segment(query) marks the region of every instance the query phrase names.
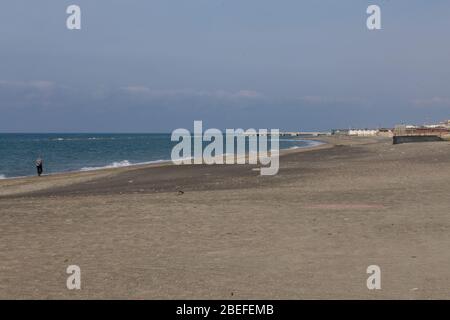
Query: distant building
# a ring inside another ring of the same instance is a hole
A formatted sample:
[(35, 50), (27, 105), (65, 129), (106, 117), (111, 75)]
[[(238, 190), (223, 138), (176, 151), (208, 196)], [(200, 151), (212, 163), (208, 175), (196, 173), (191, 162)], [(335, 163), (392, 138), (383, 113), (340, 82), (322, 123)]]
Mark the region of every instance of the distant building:
[(379, 128), (377, 135), (379, 136), (388, 137), (392, 137), (394, 134), (392, 129), (385, 128), (381, 128), (380, 130)]
[(332, 135), (348, 135), (349, 129), (332, 129), (331, 132)]
[(397, 125), (394, 130), (394, 135), (397, 136), (412, 136), (410, 135), (417, 136), (442, 136), (450, 134), (450, 127), (446, 127), (442, 125), (431, 125), (423, 126), (419, 127), (415, 126)]
[(440, 127), (444, 127), (445, 128), (450, 129), (450, 120), (445, 120), (447, 121), (440, 122), (439, 125)]
[(374, 136), (378, 134), (379, 130), (371, 129), (333, 129), (331, 132), (332, 135), (340, 135), (359, 136)]
[(411, 125), (406, 126), (407, 129), (414, 129), (412, 128), (419, 129), (427, 128), (438, 129), (444, 128), (446, 129), (450, 129), (450, 120), (445, 120), (447, 121), (443, 121), (436, 124), (429, 124), (421, 126), (417, 126)]
[(355, 136), (373, 136), (377, 135), (378, 131), (379, 130), (369, 129), (351, 129), (348, 131), (348, 135)]

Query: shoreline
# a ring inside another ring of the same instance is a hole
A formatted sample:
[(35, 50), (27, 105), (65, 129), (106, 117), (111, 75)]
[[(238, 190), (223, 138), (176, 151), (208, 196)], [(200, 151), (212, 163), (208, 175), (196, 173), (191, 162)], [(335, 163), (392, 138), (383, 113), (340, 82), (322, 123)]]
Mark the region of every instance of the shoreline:
[[(60, 194), (62, 189), (66, 194), (83, 194), (83, 185), (99, 184), (103, 186), (102, 194), (109, 192), (108, 185), (103, 183), (108, 180), (116, 181), (115, 189), (117, 193), (128, 192), (128, 181), (134, 180), (141, 171), (144, 176), (158, 175), (159, 183), (167, 187), (161, 188), (167, 191), (171, 190), (170, 184), (166, 186), (181, 170), (189, 171), (195, 176), (198, 171), (207, 170), (211, 176), (219, 176), (223, 179), (228, 179), (227, 172), (240, 172), (245, 167), (244, 175), (260, 175), (259, 171), (260, 165), (240, 164), (227, 165), (223, 164), (210, 165), (204, 164), (193, 164), (175, 165), (171, 161), (148, 164), (139, 164), (128, 166), (87, 171), (79, 171), (59, 173), (39, 177), (35, 176), (0, 180), (0, 199), (41, 195)], [(358, 137), (325, 136), (321, 137), (302, 138), (302, 140), (313, 140), (321, 144), (300, 148), (281, 149), (279, 154), (280, 168), (287, 157), (316, 151), (319, 152), (323, 149), (331, 149), (337, 146), (371, 144), (388, 140), (378, 137)], [(137, 188), (131, 192), (144, 192), (141, 190), (147, 190), (146, 185), (142, 188)], [(130, 176), (129, 180), (121, 177), (122, 176)], [(149, 184), (154, 184), (154, 181), (148, 181)], [(222, 184), (218, 180), (215, 184)]]
[[(61, 172), (45, 174), (40, 177), (34, 176), (15, 177), (0, 179), (0, 197), (24, 194), (54, 187), (62, 187), (76, 183), (89, 181), (119, 174), (130, 171), (142, 169), (150, 169), (154, 168), (193, 165), (191, 164), (176, 165), (170, 160), (162, 160), (154, 163), (138, 163), (125, 166), (113, 167), (99, 167), (98, 169)], [(304, 147), (281, 149), (279, 153), (280, 158), (287, 154), (304, 152), (333, 147), (333, 145), (325, 141), (314, 139), (307, 139), (300, 139), (318, 142), (318, 144)], [(244, 156), (248, 161), (248, 153)], [(237, 160), (243, 156), (236, 156)], [(217, 166), (225, 166), (225, 164), (221, 164)]]
[[(76, 170), (72, 170), (43, 174), (42, 177), (51, 177), (59, 175), (63, 175), (76, 174), (86, 172), (96, 172), (102, 170), (113, 170), (126, 168), (147, 167), (151, 167), (155, 165), (173, 165), (172, 160), (168, 159), (164, 159), (160, 160), (156, 160), (136, 163), (132, 163), (125, 165), (111, 166), (111, 164), (106, 165), (101, 167), (84, 167), (80, 169)], [(289, 151), (296, 150), (308, 150), (327, 143), (317, 139), (302, 138), (297, 140), (311, 141), (318, 142), (318, 144), (309, 146), (301, 147), (296, 147), (296, 146), (284, 149), (280, 149), (280, 156), (285, 153)], [(0, 174), (0, 188), (1, 186), (1, 182), (7, 180), (15, 180), (31, 178), (36, 177), (36, 175), (21, 176), (11, 177), (7, 177), (3, 174)], [(129, 160), (121, 160), (112, 163), (119, 163), (127, 161)], [(248, 159), (248, 153), (245, 154), (246, 159)], [(240, 158), (243, 157), (239, 155), (235, 158)]]

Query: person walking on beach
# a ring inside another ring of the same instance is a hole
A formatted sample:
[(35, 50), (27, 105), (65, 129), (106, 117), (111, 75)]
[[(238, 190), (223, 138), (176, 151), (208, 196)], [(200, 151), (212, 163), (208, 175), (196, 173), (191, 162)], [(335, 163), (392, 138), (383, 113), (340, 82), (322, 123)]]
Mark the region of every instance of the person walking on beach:
[(38, 177), (39, 175), (40, 177), (43, 172), (43, 161), (40, 156), (36, 159), (36, 161), (35, 162), (37, 170)]

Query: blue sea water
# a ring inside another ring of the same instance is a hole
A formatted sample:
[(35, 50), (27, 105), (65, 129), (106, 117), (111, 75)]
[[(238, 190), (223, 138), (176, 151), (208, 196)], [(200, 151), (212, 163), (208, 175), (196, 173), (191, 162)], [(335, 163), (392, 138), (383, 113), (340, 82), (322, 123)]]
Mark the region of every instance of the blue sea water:
[[(40, 155), (44, 161), (44, 174), (84, 170), (91, 170), (112, 167), (116, 167), (170, 160), (171, 150), (178, 142), (171, 142), (171, 134), (59, 134), (54, 133), (50, 134), (0, 134), (0, 178), (6, 178), (36, 175), (35, 160)], [(280, 137), (280, 149), (298, 148), (310, 146), (314, 141), (303, 140), (295, 138), (286, 138)]]

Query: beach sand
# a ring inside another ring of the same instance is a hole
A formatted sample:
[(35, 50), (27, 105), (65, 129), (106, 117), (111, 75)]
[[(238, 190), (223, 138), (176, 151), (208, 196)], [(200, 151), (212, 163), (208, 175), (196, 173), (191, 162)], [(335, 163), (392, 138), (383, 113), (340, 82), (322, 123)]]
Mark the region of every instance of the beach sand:
[[(262, 177), (253, 165), (153, 165), (0, 181), (0, 298), (67, 299), (93, 298), (162, 299), (311, 299), (450, 298), (450, 142), (439, 142), (392, 145), (391, 139), (373, 138), (323, 137), (329, 143), (309, 150), (292, 150), (281, 156), (279, 175)], [(70, 264), (81, 267), (81, 290), (68, 290), (66, 269)], [(381, 269), (381, 290), (367, 290), (368, 265), (378, 265)]]

